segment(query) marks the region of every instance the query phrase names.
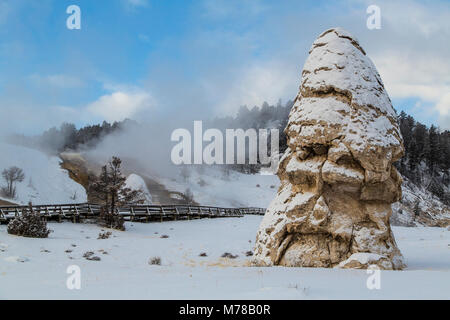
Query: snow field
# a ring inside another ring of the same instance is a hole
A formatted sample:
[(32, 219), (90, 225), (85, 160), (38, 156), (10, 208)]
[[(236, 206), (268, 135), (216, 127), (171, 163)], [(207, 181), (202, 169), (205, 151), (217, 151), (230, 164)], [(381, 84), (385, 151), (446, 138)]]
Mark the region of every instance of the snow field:
[[(125, 232), (113, 231), (109, 239), (97, 240), (98, 233), (103, 230), (96, 225), (64, 223), (49, 223), (49, 227), (55, 231), (46, 239), (30, 239), (7, 235), (5, 224), (0, 226), (0, 299), (26, 298), (59, 299), (266, 299), (412, 299), (425, 298), (450, 299), (450, 231), (440, 228), (415, 228), (393, 227), (394, 234), (409, 267), (403, 271), (381, 271), (381, 290), (368, 290), (366, 284), (369, 276), (365, 270), (320, 269), (275, 267), (269, 268), (246, 267), (249, 260), (245, 253), (253, 248), (255, 235), (262, 216), (247, 216), (243, 218), (204, 219), (200, 220), (142, 224), (138, 223), (127, 223)], [(66, 271), (69, 265), (78, 265), (81, 270), (81, 290), (67, 290), (66, 282), (69, 275)], [(90, 250), (102, 261), (87, 261), (82, 255)], [(161, 265), (149, 265), (149, 260), (154, 257), (161, 257)], [(225, 251), (239, 256), (235, 259), (220, 258)], [(199, 257), (203, 251), (208, 257)], [(160, 238), (166, 234), (169, 238)]]

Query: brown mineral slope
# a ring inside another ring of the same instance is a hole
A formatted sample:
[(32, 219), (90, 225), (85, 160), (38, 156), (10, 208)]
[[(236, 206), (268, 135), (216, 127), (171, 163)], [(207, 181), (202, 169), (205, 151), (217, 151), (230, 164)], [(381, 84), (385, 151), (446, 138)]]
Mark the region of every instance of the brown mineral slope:
[(335, 28), (323, 32), (313, 44), (303, 70), (300, 90), (290, 114), (286, 130), (288, 147), (280, 162), (278, 173), (281, 183), (278, 193), (268, 209), (257, 234), (254, 263), (258, 265), (275, 265), (309, 267), (323, 267), (366, 268), (370, 265), (376, 265), (383, 269), (400, 269), (404, 267), (402, 256), (396, 244), (389, 222), (392, 213), (391, 204), (401, 199), (401, 179), (393, 163), (402, 157), (404, 150), (395, 112), (377, 70), (356, 39), (343, 29)]
[[(94, 203), (101, 203), (101, 201), (96, 195), (90, 187), (91, 183), (95, 180), (100, 171), (101, 165), (93, 160), (86, 160), (80, 153), (72, 152), (64, 152), (60, 154), (61, 161), (61, 167), (67, 171), (70, 178), (80, 184), (85, 188), (89, 202)], [(152, 197), (152, 204), (186, 204), (186, 200), (184, 194), (174, 191), (167, 190), (164, 185), (147, 175), (142, 173), (146, 171), (134, 159), (128, 158), (124, 159), (123, 173), (127, 175), (135, 173), (142, 177)], [(191, 204), (195, 205), (198, 204), (194, 202)]]

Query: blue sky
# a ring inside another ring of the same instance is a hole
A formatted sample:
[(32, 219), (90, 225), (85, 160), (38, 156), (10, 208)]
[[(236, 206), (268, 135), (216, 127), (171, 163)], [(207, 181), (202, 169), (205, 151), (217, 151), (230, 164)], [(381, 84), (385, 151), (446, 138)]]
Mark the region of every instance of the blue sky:
[[(342, 26), (356, 36), (377, 66), (397, 110), (405, 110), (427, 124), (435, 123), (444, 128), (450, 128), (450, 8), (449, 1), (430, 1), (424, 4), (417, 1), (310, 1), (288, 0), (275, 1), (253, 0), (50, 0), (0, 0), (0, 123), (3, 131), (35, 133), (66, 120), (79, 125), (107, 120), (112, 121), (130, 118), (166, 121), (176, 118), (195, 118), (234, 114), (240, 105), (259, 105), (264, 101), (271, 103), (292, 99), (297, 93), (302, 68), (312, 41), (328, 27)], [(366, 8), (371, 3), (381, 7), (382, 30), (366, 29)], [(66, 8), (74, 3), (81, 8), (81, 30), (67, 30), (66, 25)]]

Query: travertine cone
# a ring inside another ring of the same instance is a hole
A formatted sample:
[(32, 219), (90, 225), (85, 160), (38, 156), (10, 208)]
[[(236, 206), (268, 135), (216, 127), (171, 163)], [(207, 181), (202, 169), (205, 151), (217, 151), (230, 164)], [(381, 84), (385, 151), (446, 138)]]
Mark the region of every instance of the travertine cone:
[(288, 142), (288, 148), (280, 161), (278, 172), (281, 183), (277, 196), (270, 205), (258, 230), (254, 259), (255, 265), (275, 265), (309, 267), (324, 267), (365, 268), (374, 264), (383, 269), (400, 269), (405, 266), (390, 227), (391, 204), (401, 198), (401, 178), (392, 163), (402, 157), (404, 150), (395, 112), (377, 70), (356, 39), (342, 29), (336, 28), (326, 31), (314, 42), (303, 70), (300, 90), (290, 114), (286, 131)]

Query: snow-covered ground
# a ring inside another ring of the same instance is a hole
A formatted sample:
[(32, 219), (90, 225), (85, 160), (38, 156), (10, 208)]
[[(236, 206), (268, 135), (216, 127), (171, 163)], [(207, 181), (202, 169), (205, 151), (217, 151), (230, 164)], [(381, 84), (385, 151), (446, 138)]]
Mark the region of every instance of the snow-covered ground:
[[(95, 225), (64, 223), (49, 223), (49, 227), (54, 230), (48, 239), (30, 239), (7, 235), (5, 224), (0, 226), (0, 299), (28, 298), (53, 299), (254, 299), (347, 299), (388, 299), (395, 298), (410, 299), (425, 298), (450, 299), (450, 231), (442, 228), (415, 228), (394, 227), (395, 236), (408, 265), (407, 271), (381, 271), (381, 289), (368, 290), (366, 284), (369, 276), (365, 270), (319, 269), (274, 267), (270, 268), (246, 267), (249, 258), (244, 254), (252, 249), (257, 228), (262, 218), (258, 216), (247, 216), (243, 218), (229, 218), (142, 224), (128, 222), (126, 232), (113, 231), (110, 239), (96, 240), (101, 228)], [(72, 264), (81, 268), (81, 290), (70, 290), (66, 288), (67, 269)], [(82, 257), (86, 251), (93, 251), (102, 261), (89, 261)], [(149, 265), (148, 261), (158, 255), (162, 260), (162, 265)], [(235, 259), (225, 259), (220, 256), (226, 252), (240, 256)], [(203, 251), (208, 257), (199, 257)], [(166, 234), (169, 238), (160, 238)]]
[[(24, 181), (17, 184), (17, 195), (15, 199), (1, 198), (19, 204), (26, 204), (30, 201), (34, 204), (71, 203), (75, 203), (86, 202), (86, 193), (83, 187), (69, 178), (67, 171), (60, 168), (60, 159), (57, 157), (50, 157), (39, 151), (32, 149), (0, 142), (0, 151), (2, 155), (0, 158), (0, 172), (12, 166), (16, 166), (22, 169), (25, 175)], [(7, 183), (0, 177), (0, 185), (3, 186)]]

